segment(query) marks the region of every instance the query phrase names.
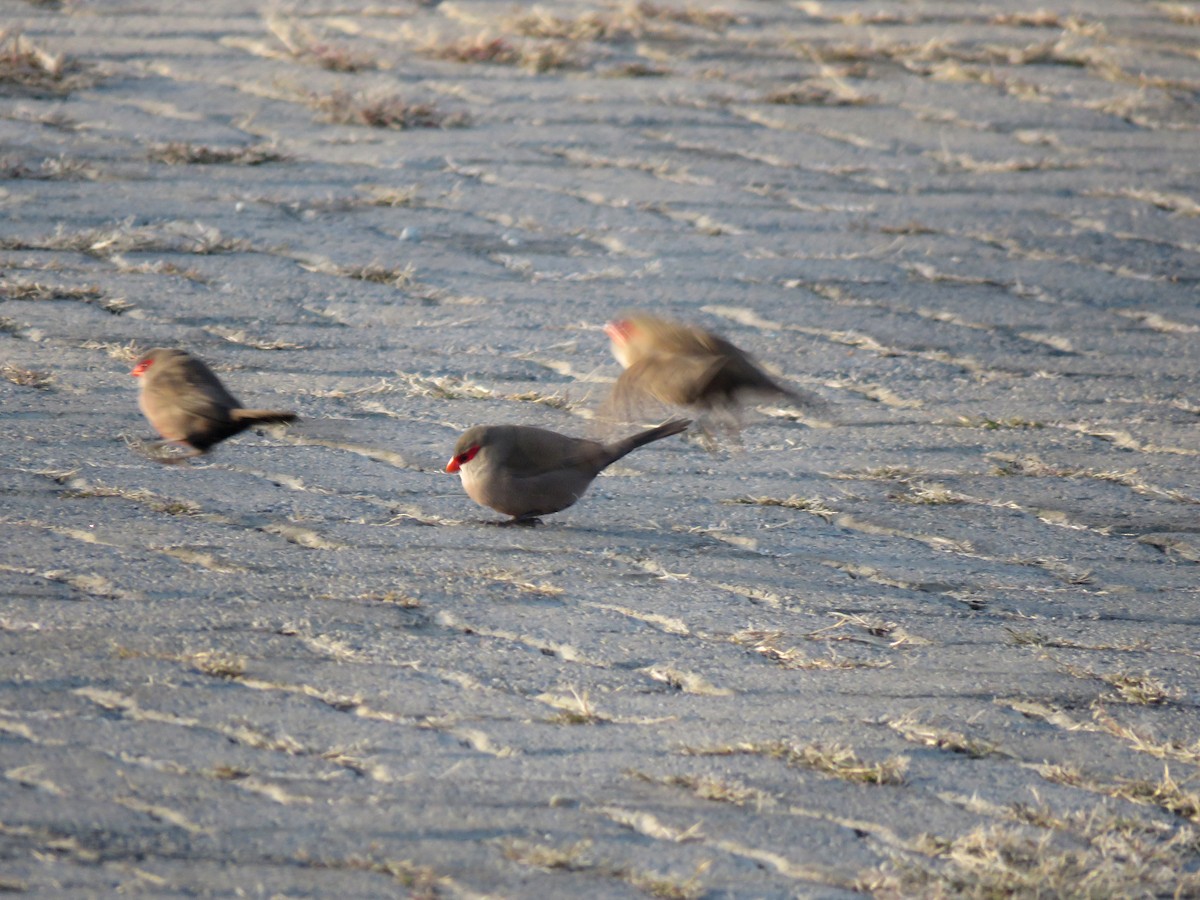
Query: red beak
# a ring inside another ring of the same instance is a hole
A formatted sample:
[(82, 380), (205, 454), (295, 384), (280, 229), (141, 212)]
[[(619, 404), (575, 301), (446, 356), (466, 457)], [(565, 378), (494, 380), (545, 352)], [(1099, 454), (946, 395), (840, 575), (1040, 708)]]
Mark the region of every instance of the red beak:
[(149, 361), (144, 361), (139, 363), (131, 370), (129, 374), (134, 377), (141, 377), (151, 364)]
[(619, 321), (611, 321), (605, 324), (604, 329), (605, 334), (615, 343), (622, 344), (627, 342), (631, 330), (629, 321), (624, 320)]
[(461, 465), (458, 457), (453, 457), (446, 465), (445, 472), (450, 473), (456, 473), (460, 471)]

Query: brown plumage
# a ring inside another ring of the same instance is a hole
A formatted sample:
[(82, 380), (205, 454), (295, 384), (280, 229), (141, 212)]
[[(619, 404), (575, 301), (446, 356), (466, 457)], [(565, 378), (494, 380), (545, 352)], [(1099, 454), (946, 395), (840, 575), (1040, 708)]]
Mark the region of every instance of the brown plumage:
[(157, 455), (159, 461), (173, 461), (205, 453), (218, 443), (254, 425), (291, 422), (298, 418), (294, 412), (244, 408), (203, 362), (185, 351), (166, 348), (153, 348), (140, 357), (130, 374), (141, 379), (139, 405), (146, 418), (164, 440), (155, 445), (175, 444), (187, 447), (192, 452), (171, 456)]
[(691, 423), (687, 420), (674, 420), (610, 444), (572, 437), (536, 427), (514, 425), (476, 426), (462, 433), (445, 471), (459, 474), (467, 494), (476, 502), (512, 517), (514, 522), (526, 521), (567, 508), (578, 500), (601, 471), (638, 447), (683, 432)]
[(716, 413), (736, 422), (736, 414), (748, 395), (776, 395), (810, 408), (825, 408), (824, 401), (815, 395), (781, 385), (759, 368), (746, 353), (719, 335), (694, 326), (634, 311), (608, 323), (604, 331), (610, 337), (613, 355), (624, 368), (606, 404), (608, 412), (627, 419), (648, 402), (692, 408), (702, 413)]

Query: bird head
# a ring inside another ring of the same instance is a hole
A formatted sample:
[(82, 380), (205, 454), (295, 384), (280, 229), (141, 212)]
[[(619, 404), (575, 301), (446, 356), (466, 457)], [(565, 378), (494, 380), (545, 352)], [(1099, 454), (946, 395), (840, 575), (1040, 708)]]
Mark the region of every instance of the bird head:
[(467, 430), (461, 435), (456, 444), (451, 458), (444, 469), (448, 473), (458, 473), (464, 465), (472, 461), (481, 450), (486, 442), (486, 429), (482, 426), (477, 426)]
[(161, 369), (170, 362), (187, 360), (190, 356), (186, 351), (170, 348), (153, 348), (141, 356), (129, 374), (135, 377), (143, 377), (151, 367), (158, 364)]

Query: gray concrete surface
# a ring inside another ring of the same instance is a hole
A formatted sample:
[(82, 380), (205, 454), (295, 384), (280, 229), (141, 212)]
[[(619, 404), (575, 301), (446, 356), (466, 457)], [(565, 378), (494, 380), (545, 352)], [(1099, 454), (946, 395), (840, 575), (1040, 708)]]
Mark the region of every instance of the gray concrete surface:
[[(1176, 3), (765, 2), (619, 4), (413, 3), (5, 3), (0, 110), (0, 739), (0, 888), (34, 895), (588, 897), (1200, 896), (1199, 395), (1200, 275), (1200, 7)], [(831, 422), (770, 404), (755, 411), (738, 447), (669, 440), (624, 459), (579, 504), (535, 529), (496, 529), (442, 468), (459, 430), (476, 423), (525, 422), (583, 435), (617, 371), (599, 326), (622, 308), (646, 308), (712, 326), (836, 410)], [(167, 467), (142, 459), (130, 445), (149, 436), (127, 368), (137, 349), (167, 344), (200, 354), (248, 405), (296, 408), (303, 424), (235, 438), (198, 463)]]

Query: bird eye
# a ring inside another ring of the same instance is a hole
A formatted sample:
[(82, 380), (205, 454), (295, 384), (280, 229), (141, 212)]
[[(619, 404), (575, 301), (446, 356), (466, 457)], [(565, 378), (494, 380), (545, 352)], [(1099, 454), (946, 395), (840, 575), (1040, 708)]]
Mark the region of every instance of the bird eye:
[(467, 450), (453, 457), (447, 465), (445, 471), (449, 473), (456, 473), (460, 471), (462, 465), (472, 460), (481, 449), (479, 445), (475, 445)]

